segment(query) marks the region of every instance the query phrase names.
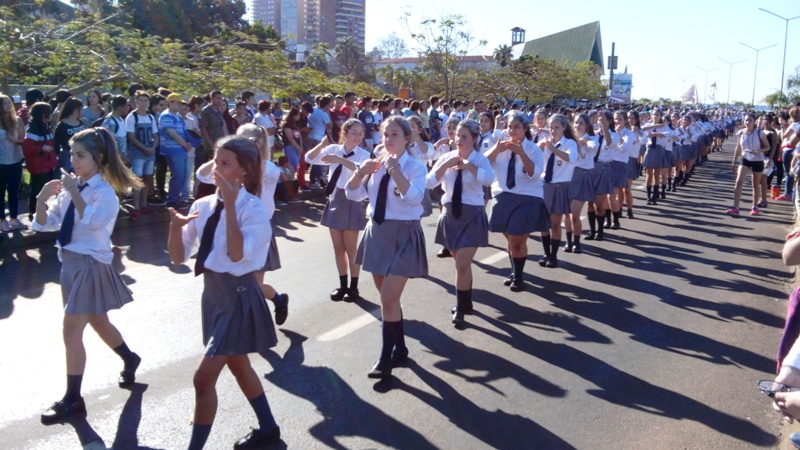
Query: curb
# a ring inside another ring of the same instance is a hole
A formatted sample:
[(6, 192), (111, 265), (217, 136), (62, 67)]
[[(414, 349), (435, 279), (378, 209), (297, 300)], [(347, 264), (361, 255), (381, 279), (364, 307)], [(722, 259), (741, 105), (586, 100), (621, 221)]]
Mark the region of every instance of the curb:
[[(36, 232), (29, 228), (25, 230), (17, 230), (5, 233), (0, 233), (0, 254), (6, 254), (16, 251), (54, 245), (58, 232)], [(129, 220), (125, 204), (121, 204), (114, 231), (150, 226), (157, 223), (167, 224), (169, 220), (166, 207), (162, 206), (153, 207), (157, 213), (149, 217), (144, 216), (137, 220)], [(297, 198), (306, 201), (311, 201), (325, 198), (324, 190), (319, 189), (305, 192), (298, 192)]]

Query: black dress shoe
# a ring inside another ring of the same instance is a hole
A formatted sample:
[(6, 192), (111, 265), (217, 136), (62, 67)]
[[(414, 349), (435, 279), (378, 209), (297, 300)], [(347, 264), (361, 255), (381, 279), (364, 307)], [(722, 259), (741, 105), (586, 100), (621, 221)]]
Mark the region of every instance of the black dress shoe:
[(567, 244), (563, 247), (563, 251), (567, 253), (572, 253), (572, 246), (568, 244)]
[(538, 263), (541, 267), (545, 267), (547, 262), (548, 258), (547, 256), (543, 256), (538, 262)]
[(558, 263), (556, 258), (554, 257), (550, 257), (552, 258), (548, 258), (547, 262), (545, 267), (550, 268), (554, 268), (558, 267)]
[(519, 292), (523, 290), (524, 288), (524, 283), (522, 279), (520, 278), (514, 278), (510, 286), (510, 290), (514, 292)]
[(344, 298), (345, 302), (352, 302), (356, 301), (360, 299), (360, 294), (358, 289), (356, 288), (349, 288)]
[(626, 216), (629, 219), (634, 219), (634, 216), (633, 212), (628, 212)]
[(596, 236), (596, 233), (591, 233), (584, 239), (591, 241), (591, 240), (595, 240)]
[(386, 360), (382, 359), (379, 359), (368, 374), (368, 378), (379, 379), (390, 378), (392, 370), (392, 365), (391, 358), (387, 358)]
[(340, 287), (331, 292), (330, 297), (331, 300), (336, 301), (340, 301), (344, 299), (349, 289)]
[(610, 228), (614, 230), (616, 230), (620, 229), (621, 226), (619, 222), (614, 222), (611, 226)]
[(440, 258), (445, 258), (452, 257), (452, 255), (449, 249), (443, 247), (437, 254), (436, 256)]
[(137, 354), (133, 353), (133, 360), (130, 364), (126, 364), (125, 368), (121, 371), (118, 379), (118, 383), (119, 387), (124, 388), (131, 386), (135, 383), (135, 373), (141, 362), (141, 358)]
[(504, 278), (503, 285), (505, 286), (509, 286), (513, 283), (514, 277), (514, 275), (512, 274), (505, 279)]
[(288, 317), (288, 304), (289, 298), (288, 294), (284, 293), (278, 295), (281, 299), (279, 305), (276, 301), (275, 311), (274, 309), (275, 317), (275, 321), (276, 325), (283, 325), (286, 321)]
[(463, 326), (465, 323), (463, 310), (457, 306), (453, 308), (456, 310), (454, 312), (453, 310), (452, 322), (456, 328)]
[(391, 359), (391, 365), (393, 368), (398, 367), (402, 367), (407, 363), (408, 359), (409, 351), (407, 347), (405, 347), (402, 349), (394, 348), (392, 352)]
[(579, 254), (581, 253), (581, 249), (580, 244), (574, 244), (572, 248), (572, 252), (575, 254)]
[(280, 442), (280, 428), (277, 426), (268, 432), (265, 432), (259, 429), (253, 429), (244, 437), (238, 440), (234, 445), (234, 450), (243, 449), (261, 449), (267, 446)]
[(48, 410), (41, 415), (41, 423), (45, 425), (49, 425), (57, 423), (62, 423), (77, 415), (85, 415), (86, 411), (85, 402), (81, 396), (77, 400), (67, 403), (65, 403), (62, 399), (52, 404)]
[(595, 236), (595, 241), (603, 241), (604, 239), (604, 233), (598, 233), (596, 237)]

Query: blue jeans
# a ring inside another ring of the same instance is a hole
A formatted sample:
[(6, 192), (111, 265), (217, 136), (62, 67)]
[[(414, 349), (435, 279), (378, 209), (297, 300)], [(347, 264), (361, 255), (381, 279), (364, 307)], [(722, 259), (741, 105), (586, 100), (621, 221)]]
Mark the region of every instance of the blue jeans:
[(183, 150), (181, 153), (169, 155), (163, 155), (168, 165), (171, 175), (169, 182), (169, 188), (167, 204), (171, 206), (180, 204), (181, 192), (185, 184), (187, 171), (188, 159), (187, 155)]
[(19, 188), (22, 175), (22, 161), (14, 164), (0, 165), (0, 220), (6, 220), (5, 207), (6, 192), (8, 195), (10, 218), (16, 219), (19, 211)]
[(783, 164), (784, 168), (785, 178), (785, 195), (791, 197), (793, 192), (794, 182), (794, 177), (790, 175), (791, 165), (793, 153), (793, 149), (788, 149), (783, 152), (782, 159)]
[(284, 145), (284, 153), (287, 158), (290, 165), (293, 171), (296, 172), (298, 167), (299, 161), (299, 155), (297, 149), (290, 145)]

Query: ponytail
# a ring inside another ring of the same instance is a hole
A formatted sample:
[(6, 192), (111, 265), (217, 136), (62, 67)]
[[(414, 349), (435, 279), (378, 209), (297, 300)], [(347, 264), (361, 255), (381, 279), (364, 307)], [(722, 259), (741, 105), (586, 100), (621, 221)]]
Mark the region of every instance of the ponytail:
[(106, 182), (117, 192), (122, 194), (131, 188), (139, 189), (143, 185), (124, 164), (118, 151), (114, 137), (104, 127), (88, 128), (75, 135), (70, 141), (70, 145), (80, 143), (88, 152), (92, 154), (101, 174)]

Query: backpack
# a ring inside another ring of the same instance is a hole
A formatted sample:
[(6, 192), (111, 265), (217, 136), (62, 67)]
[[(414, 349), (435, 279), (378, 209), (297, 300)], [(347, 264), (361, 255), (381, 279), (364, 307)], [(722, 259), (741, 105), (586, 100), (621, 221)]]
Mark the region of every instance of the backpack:
[[(112, 118), (111, 114), (110, 113), (109, 115), (99, 118), (93, 122), (93, 123), (89, 126), (93, 128), (102, 127), (102, 126), (106, 119), (111, 118)], [(116, 135), (116, 134), (119, 130), (119, 122), (116, 120), (112, 120), (113, 124), (113, 132), (112, 134)]]

